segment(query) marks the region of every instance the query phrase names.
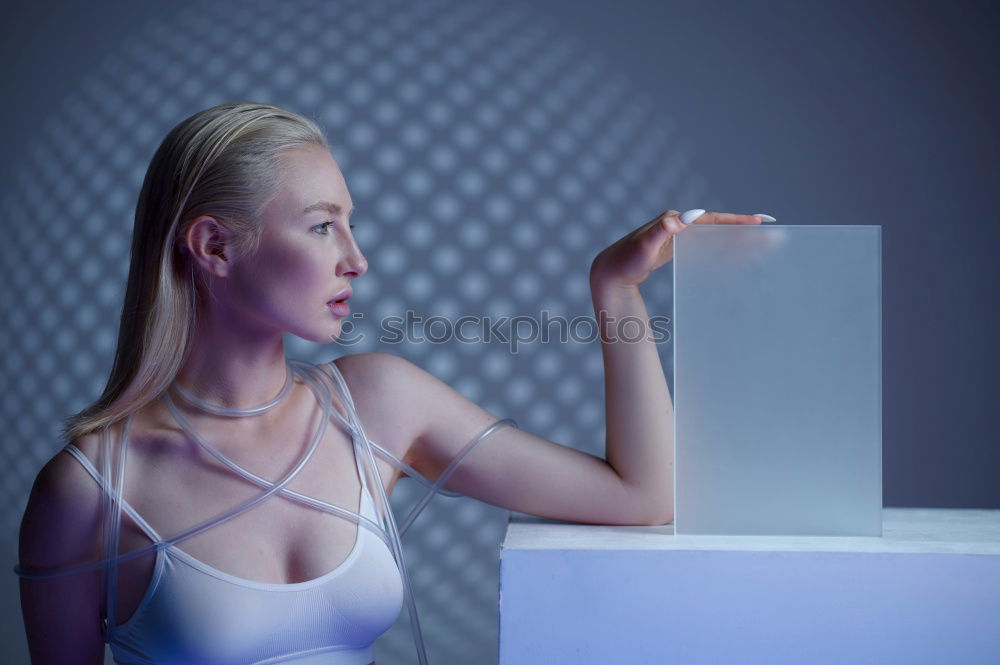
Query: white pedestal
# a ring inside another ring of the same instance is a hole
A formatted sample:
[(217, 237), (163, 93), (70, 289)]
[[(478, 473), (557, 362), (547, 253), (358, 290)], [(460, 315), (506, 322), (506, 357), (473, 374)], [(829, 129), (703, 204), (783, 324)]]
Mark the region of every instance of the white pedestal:
[(873, 665), (963, 664), (996, 665), (1000, 662), (1000, 510), (969, 510), (888, 508), (883, 511), (883, 537), (675, 536), (672, 527), (618, 527), (572, 524), (513, 513), (501, 550), (499, 665), (639, 664), (720, 665), (731, 663)]

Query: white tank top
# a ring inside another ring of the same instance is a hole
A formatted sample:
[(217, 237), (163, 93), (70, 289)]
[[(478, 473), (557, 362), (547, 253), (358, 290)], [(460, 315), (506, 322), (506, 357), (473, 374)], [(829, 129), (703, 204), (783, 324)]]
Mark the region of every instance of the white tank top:
[[(106, 631), (106, 638), (117, 665), (229, 665), (287, 663), (298, 665), (366, 665), (374, 660), (374, 640), (392, 626), (400, 612), (403, 600), (403, 583), (391, 550), (376, 531), (359, 525), (353, 550), (339, 566), (316, 579), (290, 584), (263, 583), (237, 577), (207, 565), (162, 538), (123, 498), (120, 506), (157, 545), (153, 576), (136, 610), (127, 621)], [(359, 496), (360, 515), (377, 524), (375, 505), (355, 446), (355, 460), (362, 483)], [(107, 491), (110, 486), (82, 451), (70, 444), (65, 447)], [(286, 484), (305, 464), (300, 464), (281, 483)], [(116, 591), (113, 584), (107, 595), (112, 599)], [(123, 438), (128, 436), (128, 426), (123, 429)]]

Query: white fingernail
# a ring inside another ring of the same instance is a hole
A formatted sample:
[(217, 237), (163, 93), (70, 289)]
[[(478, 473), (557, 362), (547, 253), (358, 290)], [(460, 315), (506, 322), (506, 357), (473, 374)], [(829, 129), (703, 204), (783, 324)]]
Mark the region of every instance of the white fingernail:
[(773, 222), (777, 221), (775, 218), (769, 215), (763, 214), (755, 214), (751, 216), (755, 216), (761, 218), (762, 222)]
[(692, 209), (687, 211), (680, 215), (680, 219), (682, 223), (686, 224), (690, 224), (701, 216), (707, 212), (703, 209)]

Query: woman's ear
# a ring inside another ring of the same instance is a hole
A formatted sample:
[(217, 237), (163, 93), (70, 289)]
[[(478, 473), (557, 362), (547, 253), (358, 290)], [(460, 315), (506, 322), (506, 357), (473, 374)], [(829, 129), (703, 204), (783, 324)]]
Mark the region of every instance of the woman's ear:
[(233, 233), (216, 218), (208, 215), (202, 215), (190, 221), (180, 243), (182, 251), (186, 251), (189, 255), (211, 274), (222, 277), (226, 276), (231, 266), (229, 257), (233, 255), (232, 248), (235, 237)]

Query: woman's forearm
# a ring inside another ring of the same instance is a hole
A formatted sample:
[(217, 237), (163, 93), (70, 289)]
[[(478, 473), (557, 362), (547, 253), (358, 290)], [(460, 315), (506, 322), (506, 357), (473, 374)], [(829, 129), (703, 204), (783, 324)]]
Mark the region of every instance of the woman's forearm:
[(595, 312), (601, 337), (605, 376), (606, 460), (647, 508), (647, 518), (664, 524), (673, 520), (674, 476), (673, 472), (674, 450), (673, 409), (671, 397), (649, 323), (646, 307), (637, 285), (611, 285), (591, 277), (591, 289)]

